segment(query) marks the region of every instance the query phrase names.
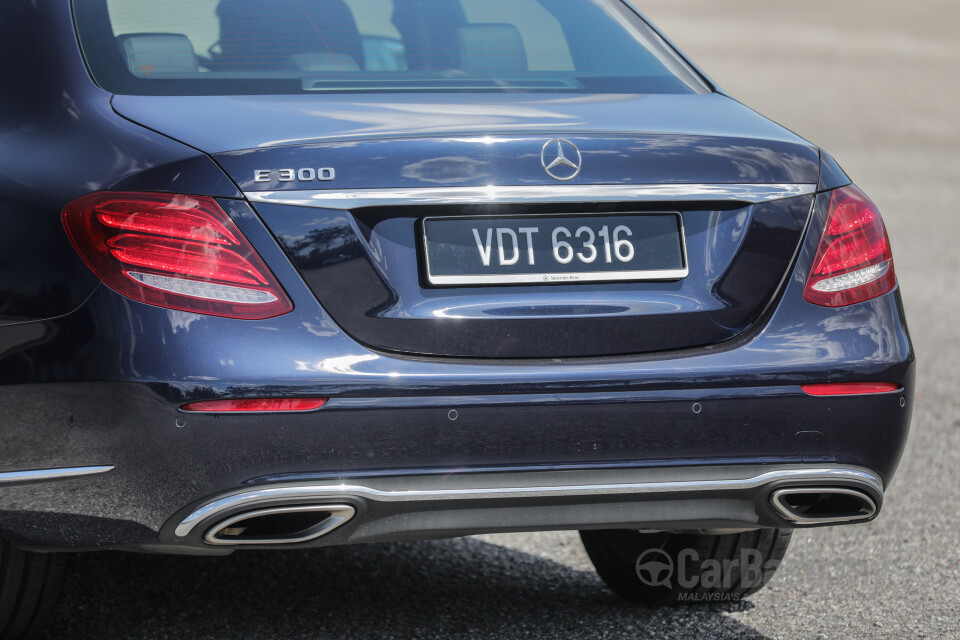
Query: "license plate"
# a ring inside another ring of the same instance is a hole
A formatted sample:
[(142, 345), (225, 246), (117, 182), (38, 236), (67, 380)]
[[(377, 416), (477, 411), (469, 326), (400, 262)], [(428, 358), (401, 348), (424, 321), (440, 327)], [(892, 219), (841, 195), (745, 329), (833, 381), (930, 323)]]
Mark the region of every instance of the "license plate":
[(427, 282), (434, 285), (556, 284), (586, 282), (662, 280), (675, 280), (688, 276), (688, 268), (681, 215), (673, 212), (606, 215), (548, 215), (517, 217), (440, 217), (424, 218), (422, 227)]

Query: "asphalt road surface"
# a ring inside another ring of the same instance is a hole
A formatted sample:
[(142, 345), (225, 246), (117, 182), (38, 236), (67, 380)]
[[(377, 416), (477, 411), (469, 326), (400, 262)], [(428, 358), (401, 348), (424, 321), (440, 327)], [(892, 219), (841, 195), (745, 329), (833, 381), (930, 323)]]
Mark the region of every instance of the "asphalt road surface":
[(575, 533), (497, 535), (444, 541), (378, 545), (299, 552), (245, 552), (225, 558), (188, 558), (104, 553), (78, 556), (63, 601), (54, 638), (392, 638), (469, 636), (473, 638), (960, 638), (960, 331), (960, 251), (960, 107), (960, 6), (952, 0), (849, 0), (845, 2), (762, 0), (636, 0), (644, 10), (722, 86), (743, 101), (828, 150), (884, 211), (919, 360), (918, 392), (909, 447), (878, 521), (865, 525), (799, 532), (771, 586), (741, 603), (654, 610), (629, 606), (607, 592), (592, 570)]

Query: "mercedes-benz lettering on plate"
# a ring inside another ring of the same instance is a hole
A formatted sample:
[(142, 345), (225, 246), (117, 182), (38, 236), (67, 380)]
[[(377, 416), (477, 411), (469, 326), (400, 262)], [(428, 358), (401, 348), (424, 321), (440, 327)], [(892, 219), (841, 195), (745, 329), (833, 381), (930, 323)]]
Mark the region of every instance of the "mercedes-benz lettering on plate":
[[(53, 0), (0, 2), (4, 64), (0, 146), (0, 431), (0, 638), (36, 631), (48, 612), (65, 552), (105, 549), (196, 554), (551, 529), (578, 530), (601, 576), (621, 595), (646, 603), (679, 602), (699, 588), (714, 598), (739, 598), (768, 581), (795, 528), (875, 519), (904, 447), (912, 407), (914, 362), (887, 235), (878, 210), (824, 151), (743, 106), (714, 85), (629, 5), (619, 0), (273, 0)], [(702, 563), (748, 554), (765, 568), (715, 586), (657, 582), (641, 559), (652, 548), (676, 564), (692, 548)]]

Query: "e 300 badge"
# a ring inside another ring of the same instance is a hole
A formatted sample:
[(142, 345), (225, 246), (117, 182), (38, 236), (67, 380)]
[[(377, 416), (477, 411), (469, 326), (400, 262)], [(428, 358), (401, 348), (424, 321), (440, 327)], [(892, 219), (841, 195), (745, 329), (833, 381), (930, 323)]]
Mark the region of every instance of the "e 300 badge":
[(331, 181), (335, 179), (335, 171), (333, 167), (313, 168), (308, 167), (299, 169), (259, 170), (254, 170), (254, 182), (259, 183), (276, 182), (292, 182)]

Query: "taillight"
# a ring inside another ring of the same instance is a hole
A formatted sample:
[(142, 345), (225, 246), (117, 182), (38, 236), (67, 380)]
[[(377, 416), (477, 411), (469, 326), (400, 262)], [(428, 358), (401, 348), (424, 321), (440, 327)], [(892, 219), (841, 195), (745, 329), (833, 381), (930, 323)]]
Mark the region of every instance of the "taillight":
[(821, 306), (836, 307), (862, 302), (889, 292), (897, 285), (889, 240), (881, 217), (874, 204), (855, 186), (833, 190), (825, 226), (814, 261), (805, 286), (804, 297), (807, 301)]
[(185, 195), (101, 192), (85, 196), (67, 205), (62, 214), (63, 224), (74, 247), (86, 263), (103, 282), (116, 291), (137, 301), (178, 310), (240, 319), (264, 319), (287, 313), (294, 307), (273, 275), (227, 214), (211, 197)]

